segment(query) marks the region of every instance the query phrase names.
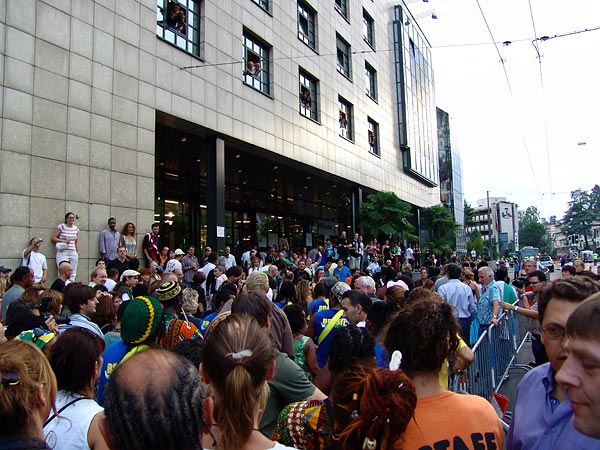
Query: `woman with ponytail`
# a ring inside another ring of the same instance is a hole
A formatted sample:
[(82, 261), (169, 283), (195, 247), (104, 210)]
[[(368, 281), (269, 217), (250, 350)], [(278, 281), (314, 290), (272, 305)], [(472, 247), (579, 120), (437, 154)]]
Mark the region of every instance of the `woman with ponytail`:
[(283, 450), (293, 448), (284, 446), (269, 439), (259, 431), (260, 420), (265, 406), (268, 393), (267, 380), (273, 377), (275, 366), (275, 355), (269, 337), (263, 328), (253, 319), (245, 315), (232, 314), (223, 320), (212, 330), (205, 343), (203, 358), (203, 362), (200, 366), (203, 381), (210, 385), (213, 401), (208, 403), (209, 424), (212, 420), (211, 435), (207, 435), (204, 444), (205, 448), (224, 450)]

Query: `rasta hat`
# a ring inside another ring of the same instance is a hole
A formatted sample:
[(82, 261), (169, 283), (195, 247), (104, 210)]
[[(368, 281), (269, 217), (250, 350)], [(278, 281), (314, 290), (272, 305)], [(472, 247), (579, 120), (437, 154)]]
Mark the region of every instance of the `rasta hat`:
[(31, 342), (41, 350), (55, 338), (56, 334), (45, 329), (39, 328), (34, 328), (34, 329), (21, 332), (15, 339), (23, 341)]
[(169, 281), (161, 285), (156, 291), (158, 298), (161, 302), (165, 302), (174, 298), (180, 294), (181, 290), (181, 286), (177, 282), (173, 281)]
[(156, 334), (162, 321), (163, 313), (162, 308), (159, 302), (156, 298), (148, 296), (141, 296), (129, 301), (123, 315), (121, 330), (121, 338), (125, 343), (134, 344), (138, 344), (144, 342), (150, 337)]

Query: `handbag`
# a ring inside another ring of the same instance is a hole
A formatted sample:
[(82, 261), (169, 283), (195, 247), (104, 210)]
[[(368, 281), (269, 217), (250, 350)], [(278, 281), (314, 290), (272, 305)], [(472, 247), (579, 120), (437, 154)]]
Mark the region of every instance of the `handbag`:
[[(57, 251), (62, 251), (67, 249), (68, 245), (68, 243), (62, 242), (58, 242), (54, 244)], [(57, 227), (61, 230), (61, 235), (64, 230), (62, 224), (61, 224)], [(60, 233), (59, 236), (60, 238)]]

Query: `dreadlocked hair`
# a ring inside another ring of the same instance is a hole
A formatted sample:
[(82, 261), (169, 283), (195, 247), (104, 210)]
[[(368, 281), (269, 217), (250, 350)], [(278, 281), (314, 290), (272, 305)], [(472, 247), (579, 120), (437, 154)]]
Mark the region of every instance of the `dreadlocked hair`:
[(331, 396), (336, 424), (335, 437), (331, 442), (335, 448), (344, 449), (355, 449), (362, 448), (365, 439), (376, 441), (376, 450), (386, 450), (393, 449), (395, 444), (404, 432), (413, 416), (417, 401), (415, 390), (409, 379), (401, 370), (393, 371), (362, 363), (351, 367), (338, 377), (332, 389)]

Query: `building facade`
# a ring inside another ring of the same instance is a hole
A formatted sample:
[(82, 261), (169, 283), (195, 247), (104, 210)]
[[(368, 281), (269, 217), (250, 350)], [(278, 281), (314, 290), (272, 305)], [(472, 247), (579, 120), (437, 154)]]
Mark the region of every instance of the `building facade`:
[(22, 250), (34, 234), (45, 238), (42, 250), (50, 260), (54, 253), (49, 237), (68, 210), (78, 214), (80, 258), (78, 279), (84, 280), (98, 256), (98, 235), (110, 217), (137, 224), (138, 245), (153, 222), (159, 222), (162, 242), (169, 247), (208, 244), (219, 250), (227, 243), (239, 251), (249, 243), (265, 246), (286, 242), (296, 247), (309, 246), (325, 237), (356, 229), (358, 208), (365, 195), (385, 189), (419, 208), (438, 204), (437, 143), (434, 138), (433, 81), (428, 44), (403, 4), (362, 0), (229, 0), (4, 0), (0, 2), (1, 91), (0, 204), (4, 212), (0, 221), (0, 263), (15, 267)]
[(508, 201), (505, 197), (489, 197), (477, 201), (474, 207), (474, 225), (466, 228), (468, 233), (478, 230), (485, 242), (489, 244), (491, 237), (494, 253), (519, 250), (519, 242), (518, 237), (519, 231), (518, 212), (518, 208), (516, 204)]
[(467, 244), (465, 228), (464, 205), (462, 166), (460, 154), (456, 145), (452, 142), (450, 130), (450, 118), (448, 113), (436, 107), (438, 140), (439, 162), (440, 202), (451, 211), (457, 226), (455, 248), (459, 257), (467, 253)]

